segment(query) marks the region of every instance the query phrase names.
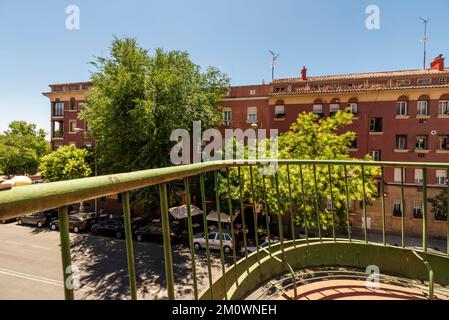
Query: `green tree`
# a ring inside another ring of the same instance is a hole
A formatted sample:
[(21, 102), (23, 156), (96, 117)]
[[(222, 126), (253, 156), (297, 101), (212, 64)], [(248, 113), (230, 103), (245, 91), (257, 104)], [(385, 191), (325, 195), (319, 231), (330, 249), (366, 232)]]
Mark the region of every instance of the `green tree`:
[[(98, 57), (92, 64), (96, 69), (92, 74), (93, 87), (88, 92), (84, 111), (80, 116), (89, 123), (96, 140), (96, 152), (99, 171), (103, 173), (112, 173), (133, 171), (167, 166), (171, 165), (170, 160), (170, 151), (174, 144), (170, 139), (171, 132), (178, 128), (192, 131), (192, 121), (201, 121), (203, 128), (211, 128), (221, 120), (218, 104), (229, 84), (229, 78), (214, 67), (208, 67), (203, 73), (199, 66), (193, 63), (186, 52), (155, 50), (154, 54), (140, 47), (134, 38), (114, 38), (109, 57)], [(141, 203), (146, 206), (148, 212), (152, 211), (151, 200), (158, 199), (155, 188), (146, 188), (130, 195), (133, 202)]]
[(40, 167), (42, 175), (51, 182), (58, 181), (68, 180), (86, 177), (92, 175), (91, 165), (87, 162), (90, 156), (90, 152), (86, 149), (79, 149), (72, 145), (58, 148), (57, 150), (49, 154), (43, 158)]
[(81, 116), (88, 122), (96, 139), (98, 161), (101, 169), (110, 173), (153, 168), (170, 165), (170, 151), (175, 142), (169, 141), (172, 130), (179, 128), (191, 130), (193, 121), (201, 121), (204, 128), (211, 128), (221, 120), (217, 103), (222, 97), (229, 82), (228, 78), (213, 66), (203, 72), (190, 60), (187, 52), (173, 51), (166, 52), (158, 48), (153, 55), (138, 45), (135, 39), (127, 38), (122, 39), (114, 38), (109, 58), (100, 57), (93, 64), (97, 69), (92, 75), (93, 86), (87, 96), (85, 109)]
[[(297, 224), (305, 227), (304, 212), (306, 215), (308, 228), (317, 228), (316, 200), (318, 204), (321, 227), (325, 230), (331, 229), (333, 207), (336, 227), (346, 225), (346, 195), (345, 172), (344, 166), (340, 165), (331, 167), (331, 177), (332, 183), (329, 182), (329, 169), (327, 165), (316, 165), (316, 185), (314, 177), (314, 169), (312, 165), (304, 165), (300, 166), (291, 164), (288, 171), (287, 166), (281, 165), (277, 168), (279, 195), (279, 203), (277, 198), (275, 174), (263, 177), (256, 167), (253, 171), (254, 187), (255, 193), (251, 192), (251, 182), (249, 169), (241, 168), (241, 176), (243, 180), (243, 186), (244, 198), (256, 203), (262, 203), (265, 195), (267, 205), (264, 209), (270, 214), (277, 213), (279, 204), (281, 213), (290, 213), (290, 203), (292, 204), (293, 212)], [(322, 119), (312, 113), (302, 113), (292, 125), (289, 131), (280, 135), (278, 140), (279, 154), (279, 159), (320, 160), (352, 160), (348, 152), (349, 148), (356, 137), (355, 133), (351, 132), (340, 133), (341, 128), (348, 125), (352, 122), (352, 114), (341, 110), (336, 115)], [(362, 182), (360, 166), (347, 166), (349, 198), (355, 203), (362, 201)], [(365, 167), (366, 180), (365, 187), (367, 204), (374, 199), (377, 193), (377, 185), (374, 177), (380, 174), (380, 169), (376, 167)], [(238, 210), (240, 206), (239, 201), (239, 178), (237, 169), (231, 169), (230, 173), (232, 205)], [(227, 191), (227, 181), (221, 172), (220, 185), (219, 189), (221, 197), (225, 200)], [(332, 207), (327, 204), (331, 199), (331, 188), (333, 197)], [(288, 174), (290, 174), (291, 200), (290, 195)], [(365, 160), (371, 160), (368, 155)], [(263, 188), (264, 180), (266, 188)]]
[(50, 151), (50, 146), (49, 142), (45, 140), (46, 132), (41, 129), (36, 131), (36, 125), (22, 121), (14, 121), (9, 124), (9, 129), (0, 135), (0, 171), (10, 176), (13, 175), (35, 172), (39, 164), (40, 159)]
[(447, 192), (446, 190), (442, 190), (440, 194), (439, 194), (433, 198), (429, 198), (428, 201), (432, 206), (432, 211), (435, 215), (436, 220), (445, 221), (447, 220), (448, 204), (448, 197)]

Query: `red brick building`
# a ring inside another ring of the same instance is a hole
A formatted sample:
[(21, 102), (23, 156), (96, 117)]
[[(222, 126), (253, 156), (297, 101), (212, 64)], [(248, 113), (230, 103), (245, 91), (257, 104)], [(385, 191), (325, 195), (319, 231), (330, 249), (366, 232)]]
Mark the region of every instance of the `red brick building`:
[[(444, 59), (440, 54), (431, 64), (428, 69), (308, 77), (306, 68), (303, 68), (297, 78), (276, 79), (270, 84), (231, 87), (220, 104), (223, 111), (223, 127), (247, 129), (255, 122), (261, 129), (277, 129), (281, 132), (286, 132), (301, 112), (313, 112), (323, 117), (329, 116), (338, 110), (349, 107), (355, 116), (353, 123), (347, 129), (357, 133), (357, 141), (349, 152), (356, 158), (361, 158), (370, 153), (374, 160), (410, 162), (449, 162), (449, 68), (444, 67)], [(44, 94), (51, 100), (52, 142), (54, 148), (64, 144), (87, 145), (93, 146), (94, 142), (87, 124), (77, 119), (77, 114), (81, 108), (90, 83), (78, 83), (50, 85), (52, 91)], [(423, 181), (422, 170), (410, 168), (405, 171), (405, 179), (407, 199), (404, 210), (406, 219), (406, 232), (419, 234), (423, 220), (415, 216), (418, 209), (423, 206), (421, 193), (416, 190)], [(387, 227), (396, 232), (400, 229), (400, 220), (397, 216), (401, 168), (385, 170), (387, 200)], [(436, 196), (447, 184), (447, 172), (440, 170), (428, 170), (429, 197)], [(434, 215), (430, 215), (429, 228), (430, 235), (443, 236), (447, 233), (447, 222), (441, 221)], [(381, 226), (379, 203), (375, 202), (368, 210), (370, 228), (377, 229)], [(356, 209), (353, 218), (353, 226), (361, 226), (360, 210)]]

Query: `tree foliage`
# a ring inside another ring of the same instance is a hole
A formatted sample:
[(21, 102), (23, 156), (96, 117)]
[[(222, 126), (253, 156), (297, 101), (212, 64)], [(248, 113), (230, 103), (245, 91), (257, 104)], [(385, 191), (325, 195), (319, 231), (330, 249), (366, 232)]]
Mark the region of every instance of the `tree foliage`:
[(88, 160), (91, 156), (89, 151), (86, 149), (79, 149), (72, 145), (58, 148), (57, 150), (49, 154), (43, 158), (40, 167), (41, 172), (44, 177), (51, 182), (58, 181), (68, 180), (86, 177), (90, 176), (92, 174), (92, 170)]
[(82, 116), (89, 124), (96, 139), (98, 160), (101, 168), (109, 173), (146, 169), (170, 165), (170, 151), (174, 143), (170, 141), (170, 134), (175, 129), (180, 128), (192, 131), (192, 121), (202, 121), (203, 127), (211, 128), (221, 119), (217, 104), (229, 83), (228, 78), (214, 67), (210, 67), (204, 72), (190, 60), (187, 52), (173, 51), (166, 52), (161, 49), (156, 49), (153, 55), (138, 45), (135, 39), (127, 38), (121, 39), (115, 38), (112, 44), (109, 58), (99, 57), (93, 64), (97, 69), (92, 75), (93, 86), (87, 96), (85, 109)]
[[(266, 203), (264, 210), (271, 214), (279, 212), (290, 214), (291, 208), (297, 223), (302, 226), (306, 226), (304, 214), (309, 228), (317, 228), (316, 208), (318, 207), (321, 227), (326, 231), (331, 227), (333, 215), (337, 227), (346, 224), (346, 180), (348, 185), (349, 200), (353, 203), (361, 202), (363, 198), (361, 166), (346, 166), (347, 180), (345, 178), (345, 168), (341, 165), (331, 166), (329, 180), (329, 167), (325, 165), (315, 165), (315, 174), (313, 165), (301, 165), (291, 164), (278, 166), (276, 175), (263, 176), (257, 168), (253, 167), (254, 194), (251, 190), (251, 177), (249, 168), (241, 168), (241, 177), (243, 181), (243, 199), (248, 199), (252, 203)], [(352, 122), (352, 114), (341, 110), (333, 116), (322, 119), (312, 113), (302, 113), (292, 125), (289, 131), (279, 136), (278, 144), (279, 150), (279, 159), (320, 160), (352, 160), (347, 151), (356, 137), (354, 132), (339, 133), (341, 128), (348, 125)], [(377, 184), (374, 177), (380, 174), (380, 169), (376, 167), (365, 167), (365, 192), (367, 204), (373, 200), (377, 193)], [(240, 180), (237, 169), (230, 169), (230, 176), (232, 204), (237, 210), (241, 207), (239, 203), (240, 192), (239, 188)], [(219, 190), (222, 198), (227, 199), (227, 180), (224, 173), (221, 173)], [(333, 200), (331, 207), (331, 189)], [(368, 155), (365, 160), (372, 160)], [(277, 193), (276, 183), (280, 192)]]
[(432, 206), (432, 210), (435, 215), (435, 218), (438, 220), (443, 221), (447, 220), (448, 204), (448, 195), (447, 190), (442, 190), (440, 194), (439, 194), (433, 198), (429, 198), (428, 201)]
[(37, 169), (41, 158), (50, 152), (50, 144), (45, 139), (46, 133), (43, 129), (37, 130), (35, 124), (24, 122), (26, 121), (14, 121), (9, 124), (9, 129), (0, 135), (0, 171), (8, 175), (14, 175), (32, 173)]

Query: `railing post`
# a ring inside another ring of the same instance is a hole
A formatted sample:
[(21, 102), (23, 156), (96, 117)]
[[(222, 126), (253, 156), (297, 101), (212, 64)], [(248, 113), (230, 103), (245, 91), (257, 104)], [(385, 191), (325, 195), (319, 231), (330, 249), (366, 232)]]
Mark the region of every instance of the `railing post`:
[(301, 185), (301, 198), (303, 213), (304, 225), (304, 229), (306, 240), (306, 244), (309, 244), (308, 228), (307, 223), (308, 223), (307, 214), (307, 205), (305, 199), (304, 180), (302, 168), (301, 163), (299, 166), (300, 177)]
[(291, 183), (290, 168), (288, 164), (287, 164), (286, 168), (287, 172), (287, 177), (289, 196), (289, 203), (290, 215), (292, 234), (292, 239), (294, 247), (296, 247), (295, 227), (295, 224), (293, 210), (293, 201), (292, 194)]
[(352, 236), (351, 223), (349, 199), (349, 194), (348, 177), (347, 166), (345, 163), (344, 168), (345, 184), (345, 188), (346, 204), (345, 202), (346, 212), (347, 224), (348, 238), (349, 242), (352, 242)]
[(162, 228), (163, 234), (163, 238), (165, 265), (166, 279), (167, 283), (168, 299), (173, 301), (175, 298), (174, 282), (173, 265), (171, 250), (170, 231), (169, 215), (168, 211), (167, 190), (166, 184), (164, 183), (159, 184), (161, 215)]
[[(216, 203), (216, 207), (218, 219), (218, 232), (219, 234), (220, 252), (222, 270), (222, 274), (223, 284), (225, 295), (225, 300), (228, 300), (227, 288), (226, 279), (226, 275), (225, 262), (223, 246), (222, 225), (221, 217), (220, 198), (219, 190), (218, 177), (217, 171), (214, 171), (214, 183), (215, 187)], [(230, 219), (232, 220), (231, 216)]]
[[(446, 211), (447, 217), (447, 250), (447, 254), (449, 257), (449, 181), (447, 184), (447, 200), (448, 198), (446, 205), (447, 213)], [(447, 176), (449, 179), (449, 168), (447, 171)]]
[(422, 241), (423, 247), (423, 251), (427, 253), (427, 220), (428, 216), (427, 203), (427, 168), (423, 168), (423, 227)]
[(205, 181), (204, 174), (200, 174), (200, 184), (201, 200), (203, 212), (203, 227), (205, 239), (206, 247), (206, 257), (207, 261), (208, 275), (210, 295), (210, 299), (212, 300), (214, 299), (213, 290), (213, 284), (211, 264), (210, 253), (208, 233), (207, 213), (207, 209), (205, 193)]
[(193, 240), (193, 233), (192, 220), (190, 200), (190, 193), (189, 178), (185, 178), (184, 181), (186, 200), (186, 205), (188, 222), (189, 244), (191, 257), (193, 282), (194, 296), (195, 300), (198, 300), (198, 293), (196, 273), (196, 267), (194, 247)]
[(334, 198), (333, 189), (332, 187), (333, 183), (332, 176), (331, 165), (328, 165), (329, 185), (331, 200), (331, 207), (332, 223), (333, 239), (335, 243), (336, 241), (336, 235), (335, 218), (335, 214), (336, 208), (334, 204), (335, 199)]
[(246, 270), (247, 268), (247, 273), (249, 273), (248, 257), (247, 246), (246, 225), (245, 216), (245, 209), (243, 197), (244, 182), (240, 167), (238, 167), (239, 185), (240, 208), (241, 211), (243, 236), (245, 260)]
[(258, 264), (260, 265), (259, 245), (258, 224), (258, 218), (256, 210), (256, 198), (254, 186), (253, 169), (252, 165), (249, 167), (250, 171), (250, 185), (252, 197), (253, 213), (255, 236), (256, 249), (257, 255)]
[(367, 216), (367, 205), (366, 197), (365, 174), (365, 169), (364, 165), (361, 166), (362, 178), (362, 199), (363, 209), (364, 229), (364, 234), (365, 242), (368, 243), (368, 235)]
[(319, 205), (318, 192), (318, 186), (316, 170), (316, 166), (314, 163), (313, 168), (314, 183), (315, 197), (315, 209), (317, 217), (317, 228), (320, 241), (320, 243), (322, 242), (321, 227), (321, 221)]
[(385, 207), (385, 201), (384, 178), (384, 168), (382, 165), (381, 170), (381, 200), (382, 220), (382, 229), (383, 245), (386, 245), (386, 226)]
[(401, 167), (401, 242), (402, 248), (405, 248), (405, 206), (404, 187), (404, 169), (405, 168)]
[[(232, 254), (235, 273), (236, 283), (237, 287), (239, 284), (239, 282), (237, 270), (237, 265), (236, 250), (237, 250), (236, 243), (236, 237), (234, 225), (234, 215), (232, 201), (231, 195), (230, 176), (230, 172), (229, 168), (226, 168), (227, 191), (227, 195), (229, 210), (230, 225), (232, 244)], [(221, 233), (220, 231), (220, 237), (223, 237)]]
[(69, 233), (68, 212), (68, 206), (58, 208), (59, 229), (61, 250), (62, 266), (63, 270), (64, 288), (64, 294), (66, 300), (74, 300), (74, 292), (73, 287), (71, 287), (69, 283), (72, 272), (72, 268), (70, 248), (70, 237)]
[(131, 294), (131, 300), (137, 300), (136, 272), (135, 271), (135, 259), (134, 255), (132, 234), (131, 219), (129, 200), (129, 192), (124, 192), (122, 195), (124, 222), (125, 231), (126, 247), (127, 256), (128, 270), (129, 282)]

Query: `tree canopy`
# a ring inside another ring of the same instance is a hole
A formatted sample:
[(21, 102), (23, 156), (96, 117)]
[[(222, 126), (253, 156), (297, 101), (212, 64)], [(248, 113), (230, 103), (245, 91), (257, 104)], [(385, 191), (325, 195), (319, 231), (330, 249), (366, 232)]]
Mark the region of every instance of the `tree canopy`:
[[(243, 184), (244, 199), (249, 199), (251, 203), (266, 203), (264, 210), (269, 213), (277, 213), (278, 205), (282, 214), (293, 212), (297, 224), (305, 227), (304, 214), (307, 218), (307, 227), (316, 229), (317, 225), (316, 207), (318, 207), (321, 227), (325, 230), (329, 230), (334, 215), (336, 227), (345, 225), (347, 221), (346, 208), (346, 175), (348, 184), (350, 207), (363, 200), (361, 166), (347, 166), (345, 176), (345, 168), (341, 165), (331, 167), (330, 175), (332, 183), (330, 183), (328, 166), (316, 165), (316, 184), (313, 165), (284, 165), (280, 165), (277, 169), (279, 193), (279, 203), (277, 199), (275, 175), (262, 176), (258, 168), (253, 168), (254, 193), (251, 192), (251, 176), (248, 168), (241, 168), (241, 177)], [(290, 130), (279, 136), (278, 144), (279, 150), (279, 159), (324, 160), (353, 160), (347, 151), (356, 137), (356, 133), (350, 132), (341, 133), (339, 129), (352, 123), (352, 114), (341, 110), (333, 116), (322, 119), (312, 113), (302, 113), (291, 126)], [(377, 193), (377, 184), (374, 178), (381, 173), (379, 167), (364, 167), (366, 177), (365, 182), (366, 204), (374, 199)], [(239, 210), (239, 188), (240, 180), (237, 169), (231, 169), (230, 173), (232, 204), (235, 210)], [(222, 172), (219, 189), (221, 197), (227, 199), (227, 181)], [(368, 155), (365, 160), (373, 160)], [(228, 207), (226, 201), (223, 201), (225, 207)], [(332, 190), (333, 202), (331, 195)]]
[(41, 172), (44, 177), (51, 182), (81, 178), (90, 176), (92, 172), (91, 166), (88, 161), (91, 156), (89, 150), (76, 148), (75, 146), (71, 145), (58, 148), (57, 150), (49, 154), (42, 159), (40, 167)]
[(24, 122), (26, 121), (14, 121), (9, 124), (9, 129), (2, 134), (0, 134), (0, 171), (8, 175), (16, 175), (30, 173), (34, 173), (37, 169), (41, 158), (50, 152), (50, 146), (49, 142), (45, 140), (46, 132), (42, 129), (37, 130), (35, 124)]
[(229, 84), (228, 77), (214, 67), (209, 67), (202, 73), (199, 66), (193, 63), (186, 52), (156, 49), (153, 55), (138, 45), (134, 38), (114, 38), (109, 57), (99, 57), (93, 64), (96, 69), (92, 74), (93, 87), (88, 92), (84, 111), (81, 116), (89, 123), (96, 140), (98, 162), (103, 172), (111, 173), (153, 168), (170, 165), (170, 151), (174, 143), (170, 141), (170, 135), (173, 130), (179, 128), (192, 131), (192, 121), (201, 121), (205, 128), (211, 128), (220, 121), (220, 113), (217, 105)]

